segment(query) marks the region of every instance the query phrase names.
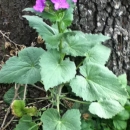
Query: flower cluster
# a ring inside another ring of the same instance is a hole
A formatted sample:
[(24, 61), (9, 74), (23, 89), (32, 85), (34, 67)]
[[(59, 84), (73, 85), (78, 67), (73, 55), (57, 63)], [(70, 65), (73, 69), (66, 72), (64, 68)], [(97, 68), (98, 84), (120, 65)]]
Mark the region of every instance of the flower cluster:
[[(68, 9), (69, 8), (69, 4), (68, 4), (67, 0), (51, 0), (51, 1), (54, 5), (55, 10), (62, 9)], [(34, 7), (33, 6), (34, 10), (35, 10), (39, 12), (42, 12), (44, 9), (46, 5), (45, 2), (46, 4), (46, 0), (36, 0), (36, 3)], [(72, 0), (73, 2), (77, 2), (77, 0)]]

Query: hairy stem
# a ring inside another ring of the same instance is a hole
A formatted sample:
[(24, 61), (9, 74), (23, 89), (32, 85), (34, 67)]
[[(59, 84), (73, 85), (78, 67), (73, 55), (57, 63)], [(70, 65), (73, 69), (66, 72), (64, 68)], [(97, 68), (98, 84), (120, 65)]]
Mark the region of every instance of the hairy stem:
[(76, 100), (71, 98), (65, 97), (62, 98), (68, 100), (75, 102), (83, 104), (89, 104), (91, 103), (87, 102)]
[[(61, 26), (59, 21), (57, 24), (59, 33), (62, 33), (61, 27), (59, 26)], [(60, 41), (59, 48), (60, 53), (62, 50), (62, 38)]]
[(58, 90), (56, 98), (57, 102), (57, 110), (59, 114), (60, 112), (60, 106), (59, 108), (60, 102), (60, 97), (63, 86), (64, 85), (60, 85), (59, 87), (58, 85)]

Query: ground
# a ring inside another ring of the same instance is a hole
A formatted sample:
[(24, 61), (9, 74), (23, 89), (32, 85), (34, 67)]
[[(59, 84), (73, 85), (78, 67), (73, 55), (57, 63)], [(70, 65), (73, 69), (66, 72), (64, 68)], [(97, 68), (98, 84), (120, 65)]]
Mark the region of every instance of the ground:
[[(3, 1), (0, 1), (0, 69), (5, 62), (8, 58), (16, 54), (19, 49), (19, 45), (30, 46), (32, 42), (34, 42), (36, 38), (35, 38), (37, 35), (34, 30), (30, 29), (30, 28), (28, 25), (27, 21), (23, 20), (22, 15), (23, 15), (22, 10), (23, 9), (26, 7), (28, 7), (34, 5), (35, 0), (17, 0), (12, 0), (11, 2), (7, 0)], [(17, 118), (8, 125), (8, 123), (11, 119), (13, 116), (11, 113), (7, 114), (8, 109), (9, 109), (9, 105), (8, 105), (3, 101), (3, 97), (6, 92), (10, 87), (15, 86), (12, 84), (13, 85), (7, 84), (0, 84), (0, 128), (2, 124), (4, 126), (9, 125), (5, 128), (1, 130), (7, 129), (5, 130), (12, 130), (17, 122), (18, 119)], [(38, 105), (43, 106), (44, 106), (45, 103), (41, 101), (41, 103), (37, 103), (37, 101), (33, 98), (37, 98), (40, 96), (44, 96), (44, 95), (43, 91), (40, 90), (35, 88), (31, 88), (29, 89), (28, 90), (28, 94), (27, 98), (30, 98), (29, 102), (32, 103), (32, 102), (36, 102), (34, 105), (38, 107)], [(5, 123), (4, 120), (5, 116), (6, 118)], [(16, 48), (16, 44), (20, 44), (17, 46)], [(34, 99), (33, 101), (30, 99)]]

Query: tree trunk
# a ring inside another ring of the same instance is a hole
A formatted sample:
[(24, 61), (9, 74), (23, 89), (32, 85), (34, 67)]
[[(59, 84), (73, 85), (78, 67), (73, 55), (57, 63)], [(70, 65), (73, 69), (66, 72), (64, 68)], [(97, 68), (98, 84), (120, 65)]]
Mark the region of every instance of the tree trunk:
[(73, 29), (75, 29), (75, 28), (83, 31), (87, 33), (101, 33), (105, 35), (107, 35), (111, 37), (111, 40), (107, 41), (106, 44), (107, 45), (110, 47), (111, 47), (112, 51), (110, 59), (107, 65), (108, 65), (109, 68), (117, 75), (124, 73), (127, 73), (129, 78), (130, 62), (129, 58), (130, 56), (130, 0), (79, 0), (77, 4), (77, 7), (75, 11), (75, 16), (73, 24)]

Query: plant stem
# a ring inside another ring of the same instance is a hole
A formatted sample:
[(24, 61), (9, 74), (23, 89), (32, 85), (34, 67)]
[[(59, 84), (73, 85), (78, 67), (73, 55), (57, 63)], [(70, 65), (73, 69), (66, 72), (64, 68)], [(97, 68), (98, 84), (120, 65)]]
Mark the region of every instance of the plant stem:
[[(61, 57), (60, 62), (64, 59), (65, 55), (65, 54), (62, 53), (62, 47), (63, 47), (62, 43), (62, 39), (61, 38), (59, 46), (59, 50), (61, 54)], [(57, 24), (59, 33), (63, 33), (63, 31), (61, 29), (61, 25), (60, 24), (62, 23), (58, 22)]]
[(59, 109), (60, 101), (60, 97), (63, 86), (64, 85), (60, 85), (59, 87), (58, 85), (58, 91), (56, 96), (57, 104), (57, 110), (59, 114), (60, 111), (60, 107)]
[(84, 58), (78, 65), (76, 68), (76, 70), (83, 64), (84, 60)]
[[(60, 25), (60, 22), (57, 22), (58, 29), (59, 33), (62, 33)], [(60, 40), (59, 49), (60, 53), (62, 49), (62, 40)]]
[(26, 98), (27, 89), (27, 85), (26, 83), (24, 90), (24, 95), (23, 100), (27, 99)]
[(68, 100), (75, 102), (83, 104), (89, 104), (91, 103), (87, 102), (76, 100), (71, 98), (65, 97), (62, 98)]

